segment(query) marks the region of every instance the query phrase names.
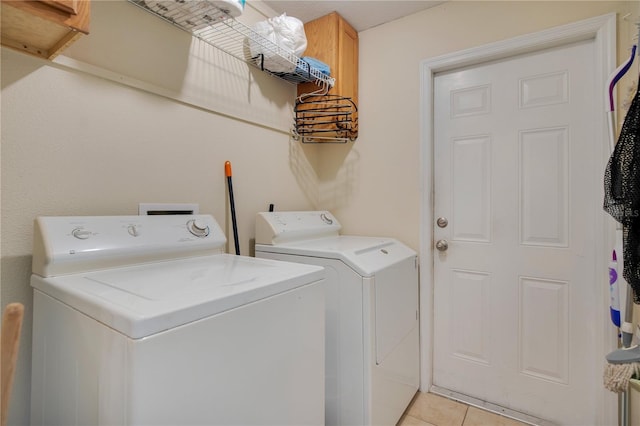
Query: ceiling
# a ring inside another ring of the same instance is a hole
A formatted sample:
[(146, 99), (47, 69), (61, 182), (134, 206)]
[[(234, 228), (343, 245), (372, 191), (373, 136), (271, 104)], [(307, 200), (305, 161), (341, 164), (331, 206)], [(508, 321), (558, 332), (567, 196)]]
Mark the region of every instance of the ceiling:
[(296, 17), (305, 23), (334, 11), (336, 11), (359, 32), (396, 19), (433, 7), (446, 1), (408, 0), (344, 0), (340, 1), (330, 0), (263, 0), (263, 2), (279, 14), (285, 13), (289, 16)]

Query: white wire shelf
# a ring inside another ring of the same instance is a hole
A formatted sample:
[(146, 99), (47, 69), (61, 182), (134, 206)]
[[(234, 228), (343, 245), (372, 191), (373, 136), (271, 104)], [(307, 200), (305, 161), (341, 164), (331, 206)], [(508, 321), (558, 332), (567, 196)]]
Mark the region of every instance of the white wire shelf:
[[(183, 30), (203, 41), (248, 64), (270, 74), (294, 84), (309, 82), (313, 82), (320, 86), (334, 87), (335, 79), (322, 73), (318, 69), (311, 67), (292, 52), (279, 46), (233, 18), (225, 11), (205, 0), (127, 0), (131, 3)], [(292, 70), (288, 72), (278, 72), (269, 70), (265, 65), (265, 57), (269, 63), (276, 63), (280, 69)], [(252, 51), (262, 52), (252, 55)]]

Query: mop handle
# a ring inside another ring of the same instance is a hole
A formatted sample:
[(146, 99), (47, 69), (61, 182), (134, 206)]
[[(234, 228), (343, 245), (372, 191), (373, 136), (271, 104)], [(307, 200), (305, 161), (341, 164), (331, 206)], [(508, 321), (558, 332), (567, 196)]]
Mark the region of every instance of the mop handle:
[(232, 219), (233, 232), (235, 248), (236, 255), (240, 255), (237, 226), (236, 215), (232, 183), (232, 176), (231, 165), (230, 161), (225, 161), (225, 174), (227, 178), (228, 187), (230, 204)]

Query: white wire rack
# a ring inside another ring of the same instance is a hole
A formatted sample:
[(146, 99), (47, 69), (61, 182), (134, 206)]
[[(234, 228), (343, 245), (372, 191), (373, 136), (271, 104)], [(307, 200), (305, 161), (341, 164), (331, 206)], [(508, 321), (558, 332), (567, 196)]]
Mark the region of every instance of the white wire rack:
[[(314, 82), (320, 86), (325, 85), (333, 87), (335, 83), (335, 79), (322, 73), (299, 58), (292, 52), (279, 46), (233, 18), (225, 11), (205, 0), (129, 0), (129, 2), (189, 33), (201, 40), (254, 67), (292, 83)], [(276, 62), (291, 72), (277, 72), (269, 70), (265, 65), (265, 57), (272, 63)], [(251, 54), (252, 51), (261, 53)]]

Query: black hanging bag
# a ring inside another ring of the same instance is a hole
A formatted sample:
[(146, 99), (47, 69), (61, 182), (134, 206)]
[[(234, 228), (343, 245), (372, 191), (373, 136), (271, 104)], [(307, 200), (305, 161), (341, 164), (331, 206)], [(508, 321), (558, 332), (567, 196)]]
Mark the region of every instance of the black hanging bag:
[(623, 226), (623, 253), (624, 265), (623, 276), (627, 282), (633, 289), (634, 303), (640, 304), (640, 91), (636, 93), (625, 119), (617, 143), (605, 170), (604, 183), (604, 210)]

